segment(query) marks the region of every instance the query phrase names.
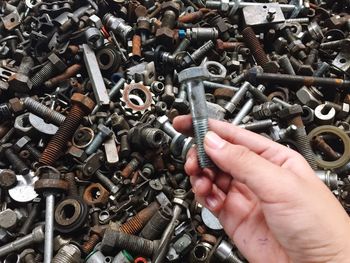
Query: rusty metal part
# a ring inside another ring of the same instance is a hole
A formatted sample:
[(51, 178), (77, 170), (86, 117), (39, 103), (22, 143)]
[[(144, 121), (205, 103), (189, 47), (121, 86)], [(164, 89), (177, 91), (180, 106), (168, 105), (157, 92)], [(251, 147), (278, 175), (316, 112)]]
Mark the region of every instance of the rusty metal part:
[(105, 205), (108, 200), (109, 196), (109, 191), (102, 186), (102, 185), (98, 183), (95, 183), (91, 184), (84, 190), (83, 199), (88, 205), (95, 206), (101, 206)]

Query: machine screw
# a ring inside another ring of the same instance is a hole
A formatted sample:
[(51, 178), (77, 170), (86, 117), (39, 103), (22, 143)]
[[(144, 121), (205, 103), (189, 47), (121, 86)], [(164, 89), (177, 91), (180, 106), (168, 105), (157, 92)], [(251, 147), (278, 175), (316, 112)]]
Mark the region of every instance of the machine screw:
[(53, 165), (60, 156), (65, 148), (67, 143), (72, 137), (75, 132), (86, 114), (92, 111), (92, 110), (95, 105), (93, 101), (89, 98), (83, 95), (75, 92), (71, 98), (72, 104), (71, 110), (58, 130), (47, 145), (42, 154), (40, 159), (40, 163), (47, 165)]
[(24, 106), (31, 112), (37, 115), (45, 120), (45, 121), (50, 122), (58, 126), (62, 124), (66, 117), (60, 113), (47, 107), (44, 105), (29, 97), (26, 97), (23, 102)]
[(113, 131), (109, 129), (109, 128), (102, 124), (99, 124), (97, 128), (99, 132), (98, 132), (93, 140), (85, 151), (85, 152), (87, 155), (91, 155), (92, 153), (96, 152), (98, 148), (102, 145), (103, 141), (112, 136), (113, 132)]
[(25, 236), (7, 244), (1, 247), (0, 248), (0, 257), (2, 257), (8, 254), (22, 249), (35, 243), (39, 243), (43, 241), (44, 239), (44, 227), (41, 225), (33, 229), (33, 231), (29, 234)]

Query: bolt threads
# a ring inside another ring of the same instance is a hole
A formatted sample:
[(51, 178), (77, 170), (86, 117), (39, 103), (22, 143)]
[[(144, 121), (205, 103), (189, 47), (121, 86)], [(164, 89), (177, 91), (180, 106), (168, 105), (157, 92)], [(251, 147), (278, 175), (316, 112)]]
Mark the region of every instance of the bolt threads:
[(41, 155), (41, 152), (34, 147), (33, 145), (27, 144), (26, 144), (24, 148), (29, 151), (32, 156), (35, 160), (39, 160)]
[(294, 139), (296, 143), (301, 155), (304, 157), (311, 167), (311, 168), (315, 170), (317, 169), (317, 165), (316, 163), (314, 154), (312, 150), (310, 142), (308, 138), (304, 127), (297, 129), (294, 134)]
[(74, 133), (79, 126), (85, 115), (85, 111), (77, 105), (73, 105), (69, 114), (56, 133), (47, 145), (42, 154), (40, 159), (40, 163), (47, 165), (52, 166), (54, 163), (60, 156), (63, 152), (67, 143), (72, 137)]
[(68, 183), (68, 195), (74, 197), (78, 197), (78, 192), (77, 185), (75, 179), (75, 174), (71, 172), (72, 173), (69, 173), (65, 174), (64, 178)]
[(69, 262), (70, 263), (80, 263), (81, 253), (78, 247), (72, 244), (68, 244), (68, 245), (63, 246), (58, 252), (54, 258), (52, 259), (52, 263), (65, 263)]
[(30, 80), (35, 88), (36, 87), (37, 87), (44, 83), (44, 82), (52, 77), (56, 71), (56, 69), (53, 63), (49, 62), (41, 68), (36, 74), (34, 74)]
[(214, 41), (210, 40), (204, 44), (191, 54), (191, 56), (193, 60), (196, 64), (199, 64), (206, 54), (215, 47)]
[(163, 232), (168, 225), (171, 219), (173, 214), (171, 209), (167, 207), (163, 207), (155, 213), (142, 230), (140, 234), (141, 237), (151, 240), (154, 240), (160, 237)]
[(51, 109), (40, 103), (29, 97), (27, 97), (24, 101), (24, 105), (28, 110), (45, 119), (45, 121), (48, 121), (56, 125), (61, 125), (65, 119), (65, 116), (56, 111)]
[(96, 234), (92, 234), (86, 242), (82, 245), (82, 249), (85, 254), (89, 254), (99, 242), (100, 240), (100, 236)]
[(5, 119), (9, 119), (12, 115), (11, 111), (8, 105), (9, 104), (2, 103), (4, 104), (0, 104), (0, 119), (5, 120)]
[(12, 149), (7, 148), (4, 152), (5, 155), (7, 160), (10, 162), (14, 169), (15, 170), (19, 173), (23, 175), (28, 173), (29, 172), (29, 168), (27, 166), (12, 150)]
[(136, 236), (125, 233), (118, 231), (116, 231), (115, 236), (115, 247), (122, 249), (124, 249), (129, 252), (148, 257), (152, 256), (156, 249), (156, 247), (154, 241), (149, 240)]
[(204, 146), (204, 140), (205, 136), (209, 129), (208, 120), (209, 119), (204, 118), (202, 119), (193, 119), (193, 124), (195, 136), (195, 139), (197, 147), (197, 154), (199, 162), (201, 168), (212, 167), (213, 165), (211, 161), (205, 151)]
[(128, 221), (121, 226), (119, 230), (120, 231), (129, 234), (136, 234), (143, 229), (143, 228), (146, 224), (151, 218), (158, 209), (159, 206), (158, 206), (157, 202), (153, 202), (153, 203), (139, 212), (133, 217)]
[(245, 43), (249, 48), (253, 55), (258, 65), (262, 66), (263, 68), (269, 61), (267, 55), (255, 34), (254, 30), (250, 27), (246, 27), (242, 32), (243, 38)]

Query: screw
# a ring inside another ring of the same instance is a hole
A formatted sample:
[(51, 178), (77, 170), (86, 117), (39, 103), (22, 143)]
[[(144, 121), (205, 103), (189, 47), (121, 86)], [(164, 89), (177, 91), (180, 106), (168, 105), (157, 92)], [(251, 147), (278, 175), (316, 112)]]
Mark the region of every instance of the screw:
[(239, 89), (234, 95), (231, 99), (224, 107), (224, 109), (228, 112), (232, 114), (235, 110), (247, 92), (251, 84), (248, 82), (244, 82), (242, 86)]
[(22, 226), (19, 232), (23, 236), (28, 234), (29, 232), (29, 230), (32, 226), (34, 222), (35, 221), (39, 211), (39, 205), (34, 203), (30, 210), (30, 212), (28, 216)]
[(45, 228), (41, 225), (33, 229), (33, 231), (29, 234), (25, 236), (7, 244), (1, 247), (0, 248), (0, 257), (2, 257), (8, 254), (22, 249), (35, 243), (39, 243), (43, 241), (44, 239), (44, 232), (43, 228)]
[(63, 73), (52, 78), (46, 81), (45, 81), (44, 85), (48, 88), (52, 88), (56, 85), (65, 80), (67, 80), (72, 77), (74, 76), (81, 70), (82, 66), (83, 65), (78, 64), (74, 64), (70, 66), (63, 72)]
[(213, 41), (211, 39), (204, 44), (192, 53), (193, 54), (186, 53), (186, 55), (183, 59), (183, 61), (181, 67), (184, 68), (188, 67), (192, 64), (196, 64), (196, 65), (200, 64), (202, 60), (208, 52), (214, 49), (215, 45)]
[(82, 121), (84, 116), (92, 110), (95, 105), (93, 101), (89, 98), (83, 95), (75, 92), (71, 98), (72, 104), (71, 110), (68, 115), (56, 133), (47, 145), (42, 154), (39, 162), (45, 165), (50, 165), (54, 164), (56, 160), (60, 157), (64, 150), (68, 141), (70, 140)]
[(243, 124), (239, 125), (239, 127), (247, 130), (254, 131), (265, 130), (273, 126), (274, 124), (274, 122), (270, 119), (266, 119), (268, 120), (263, 120), (250, 123), (247, 124)]
[(97, 150), (102, 144), (104, 140), (112, 136), (113, 135), (113, 131), (109, 129), (109, 128), (102, 124), (99, 124), (97, 128), (99, 131), (93, 140), (85, 151), (85, 152), (88, 156), (97, 151)]
[(147, 239), (152, 240), (159, 238), (169, 223), (171, 219), (173, 214), (172, 210), (169, 207), (165, 206), (159, 209), (150, 219), (141, 231), (140, 236)]
[(55, 196), (59, 193), (68, 189), (68, 183), (60, 178), (61, 174), (58, 170), (50, 166), (43, 166), (37, 169), (36, 174), (40, 179), (36, 181), (34, 187), (36, 192), (41, 193), (45, 198), (46, 204), (45, 209), (45, 235), (44, 258), (44, 263), (51, 263), (52, 258), (53, 254), (53, 246), (54, 224)]
[(345, 89), (347, 92), (350, 88), (350, 81), (337, 78), (326, 78), (306, 76), (300, 76), (285, 74), (262, 73), (260, 72), (251, 72), (247, 74), (250, 76), (253, 83), (262, 83), (266, 82), (270, 84), (277, 84), (283, 86), (283, 85), (290, 86), (320, 86), (330, 88), (334, 88)]
[(120, 226), (119, 231), (129, 234), (133, 234), (134, 235), (141, 231), (147, 223), (157, 211), (159, 208), (159, 204), (156, 202), (152, 202), (152, 203), (147, 206), (147, 207), (143, 209), (125, 223)]
[(267, 13), (266, 20), (270, 22), (272, 22), (275, 18), (276, 13), (276, 9), (274, 8), (269, 8)]
[(29, 169), (27, 165), (23, 162), (15, 152), (11, 149), (12, 145), (13, 144), (6, 143), (1, 146), (3, 149), (3, 153), (6, 158), (10, 163), (15, 171), (22, 175), (28, 174), (29, 173)]
[(280, 57), (278, 61), (280, 65), (286, 74), (293, 75), (295, 75), (295, 72), (290, 60), (287, 55), (284, 55)]
[[(57, 73), (61, 72), (65, 70), (66, 66), (56, 54), (52, 53), (49, 57), (49, 61), (34, 75), (32, 77), (30, 80), (32, 82), (33, 86), (33, 87), (37, 87), (44, 83), (45, 81), (49, 79)], [(57, 63), (52, 62), (57, 60)]]
[(279, 69), (277, 62), (271, 61), (269, 61), (268, 57), (258, 39), (255, 34), (254, 30), (250, 27), (247, 27), (243, 30), (242, 31), (243, 39), (245, 43), (249, 48), (258, 65), (259, 65), (263, 68), (265, 72), (277, 72)]
[(24, 99), (23, 103), (26, 108), (31, 112), (37, 115), (42, 118), (47, 122), (50, 122), (58, 126), (62, 124), (66, 117), (60, 113), (47, 107), (44, 105), (29, 97), (28, 97)]
[(75, 180), (75, 173), (73, 172), (69, 172), (64, 175), (64, 179), (68, 182), (68, 195), (72, 197), (78, 197), (78, 188), (77, 184)]
[(89, 239), (82, 245), (82, 249), (85, 254), (89, 254), (100, 241), (103, 235), (104, 235), (105, 229), (99, 225), (96, 225), (91, 228), (90, 233)]
[(121, 176), (122, 176), (125, 178), (127, 178), (143, 163), (144, 159), (140, 153), (136, 152), (135, 152), (131, 154), (132, 159), (130, 161), (126, 166), (121, 172)]
[(52, 263), (80, 263), (81, 261), (81, 252), (79, 248), (76, 245), (72, 244), (67, 244), (60, 248), (56, 255), (52, 260)]

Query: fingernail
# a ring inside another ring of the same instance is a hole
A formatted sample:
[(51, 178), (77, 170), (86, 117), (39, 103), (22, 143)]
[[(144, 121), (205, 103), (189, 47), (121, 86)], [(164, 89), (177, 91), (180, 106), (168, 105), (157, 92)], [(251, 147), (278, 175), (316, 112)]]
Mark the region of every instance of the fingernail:
[(209, 209), (215, 209), (217, 207), (218, 203), (217, 197), (216, 199), (213, 195), (211, 195), (206, 198), (206, 202), (208, 206)]
[(194, 192), (198, 191), (196, 190), (200, 188), (203, 182), (203, 179), (201, 177), (197, 177), (197, 178), (193, 180), (192, 185), (193, 192)]
[(213, 149), (221, 149), (225, 145), (225, 141), (218, 136), (218, 135), (213, 132), (210, 131), (206, 134), (205, 139), (205, 145)]

